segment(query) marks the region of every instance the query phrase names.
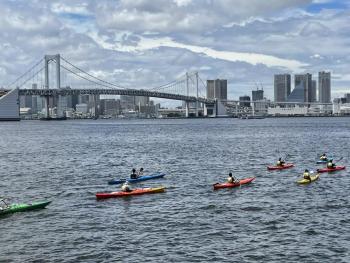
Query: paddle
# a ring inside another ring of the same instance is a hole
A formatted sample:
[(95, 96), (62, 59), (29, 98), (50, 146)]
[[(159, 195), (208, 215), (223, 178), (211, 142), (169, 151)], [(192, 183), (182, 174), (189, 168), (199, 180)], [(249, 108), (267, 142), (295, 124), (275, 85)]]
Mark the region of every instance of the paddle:
[(5, 207), (9, 207), (9, 205), (4, 201), (6, 200), (2, 199), (0, 200), (7, 206)]
[(343, 158), (342, 156), (341, 158), (335, 161), (336, 162), (338, 162), (342, 160)]

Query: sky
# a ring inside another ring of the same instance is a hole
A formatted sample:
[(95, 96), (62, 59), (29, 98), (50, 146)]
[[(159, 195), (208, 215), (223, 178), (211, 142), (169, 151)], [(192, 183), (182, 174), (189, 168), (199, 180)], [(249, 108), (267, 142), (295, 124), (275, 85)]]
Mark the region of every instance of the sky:
[(319, 71), (330, 71), (332, 75), (332, 97), (338, 97), (350, 91), (350, 0), (265, 0), (121, 0), (49, 0), (0, 0), (0, 86), (5, 86), (19, 76), (46, 54), (54, 54), (59, 53), (74, 64), (104, 80), (129, 88), (153, 88), (174, 80), (188, 71), (198, 71), (202, 80), (221, 78), (228, 80), (228, 99), (236, 99), (242, 95), (251, 95), (251, 91), (258, 86), (264, 88), (266, 97), (273, 99), (273, 75), (280, 73), (300, 74), (308, 72), (316, 79)]

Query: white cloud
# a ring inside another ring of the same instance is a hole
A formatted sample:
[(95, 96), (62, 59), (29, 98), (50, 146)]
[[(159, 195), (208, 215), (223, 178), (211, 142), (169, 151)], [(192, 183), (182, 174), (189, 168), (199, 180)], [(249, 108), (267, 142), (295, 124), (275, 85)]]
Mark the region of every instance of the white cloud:
[[(321, 70), (330, 69), (334, 78), (333, 91), (346, 89), (350, 82), (348, 76), (350, 57), (350, 10), (332, 9), (325, 9), (315, 12), (308, 12), (306, 7), (312, 0), (273, 0), (269, 1), (253, 0), (249, 1), (243, 0), (155, 0), (151, 1), (141, 0), (127, 1), (93, 0), (13, 1), (0, 1), (0, 72), (1, 85), (10, 82), (46, 54), (60, 53), (73, 63), (107, 80), (126, 87), (147, 88), (161, 85), (170, 81), (189, 70), (199, 70), (202, 78), (228, 78), (230, 94), (236, 96), (248, 93), (254, 88), (254, 82), (263, 82), (267, 96), (272, 96), (272, 88), (273, 74), (283, 72), (307, 72), (316, 73)], [(336, 74), (343, 77), (337, 79)]]

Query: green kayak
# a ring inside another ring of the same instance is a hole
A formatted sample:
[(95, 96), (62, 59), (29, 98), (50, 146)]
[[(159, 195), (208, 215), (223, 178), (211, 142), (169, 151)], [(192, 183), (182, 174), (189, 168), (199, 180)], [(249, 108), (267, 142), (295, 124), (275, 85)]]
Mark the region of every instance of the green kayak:
[(50, 201), (47, 201), (43, 202), (35, 202), (31, 204), (12, 204), (7, 207), (3, 208), (0, 208), (0, 216), (3, 215), (12, 213), (29, 211), (38, 209), (42, 209), (44, 208), (52, 202)]

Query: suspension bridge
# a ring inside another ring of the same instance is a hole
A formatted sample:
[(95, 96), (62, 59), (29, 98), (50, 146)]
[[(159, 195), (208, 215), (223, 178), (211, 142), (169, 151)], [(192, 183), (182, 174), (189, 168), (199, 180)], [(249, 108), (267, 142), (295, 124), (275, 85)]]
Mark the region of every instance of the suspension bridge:
[(146, 88), (127, 88), (121, 85), (113, 83), (86, 71), (70, 62), (59, 54), (54, 55), (46, 55), (5, 88), (9, 90), (18, 89), (20, 96), (30, 95), (35, 96), (41, 96), (45, 98), (45, 108), (46, 118), (50, 118), (49, 114), (50, 102), (49, 97), (57, 97), (58, 99), (63, 96), (78, 95), (93, 95), (97, 96), (104, 95), (116, 95), (139, 96), (158, 98), (183, 101), (186, 103), (186, 116), (189, 116), (189, 105), (195, 104), (195, 115), (198, 116), (199, 107), (203, 107), (204, 115), (215, 114), (216, 100), (206, 98), (206, 85), (197, 72), (187, 73), (173, 81), (158, 87)]

